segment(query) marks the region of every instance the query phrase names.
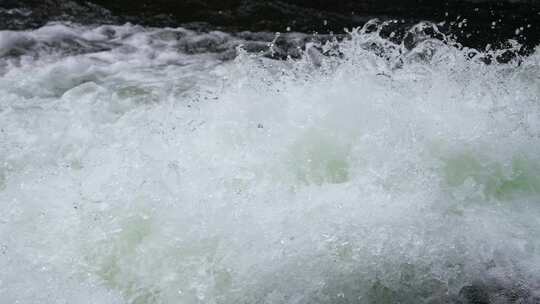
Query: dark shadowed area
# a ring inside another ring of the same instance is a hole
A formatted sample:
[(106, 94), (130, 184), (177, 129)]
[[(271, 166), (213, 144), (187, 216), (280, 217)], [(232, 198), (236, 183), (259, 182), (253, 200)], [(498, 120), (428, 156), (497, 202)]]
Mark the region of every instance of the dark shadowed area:
[(182, 26), (199, 30), (218, 29), (228, 31), (264, 31), (283, 32), (290, 31), (310, 33), (342, 33), (344, 29), (360, 26), (370, 19), (378, 18), (382, 20), (395, 19), (401, 22), (394, 27), (404, 28), (423, 20), (441, 22), (440, 27), (444, 32), (454, 34), (458, 42), (468, 46), (482, 48), (489, 44), (502, 44), (509, 39), (516, 39), (519, 43), (524, 44), (523, 52), (528, 52), (540, 42), (540, 0), (500, 1), (471, 1), (457, 0), (437, 1), (415, 0), (363, 0), (359, 1), (345, 0), (319, 0), (315, 1), (303, 0), (155, 0), (115, 0), (70, 1), (54, 0), (1, 0), (0, 9), (0, 29), (17, 29), (41, 26), (52, 20), (67, 20), (85, 24), (94, 23), (130, 23), (154, 26)]

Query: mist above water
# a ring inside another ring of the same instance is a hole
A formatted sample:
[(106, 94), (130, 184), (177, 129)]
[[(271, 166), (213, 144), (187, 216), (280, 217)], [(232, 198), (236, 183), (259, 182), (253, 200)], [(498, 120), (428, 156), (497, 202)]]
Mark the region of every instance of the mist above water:
[[(505, 51), (479, 51), (462, 47), (443, 35), (433, 35), (436, 26), (425, 22), (409, 29), (410, 39), (399, 44), (380, 38), (375, 22), (352, 32), (343, 41), (312, 42), (303, 34), (288, 34), (289, 52), (262, 33), (229, 34), (221, 32), (199, 33), (183, 29), (163, 29), (134, 26), (80, 26), (58, 22), (29, 32), (0, 31), (0, 269), (0, 303), (25, 303), (466, 303), (475, 297), (495, 303), (535, 303), (540, 295), (540, 52), (502, 64), (485, 64)], [(292, 57), (282, 61), (269, 59), (276, 51)]]

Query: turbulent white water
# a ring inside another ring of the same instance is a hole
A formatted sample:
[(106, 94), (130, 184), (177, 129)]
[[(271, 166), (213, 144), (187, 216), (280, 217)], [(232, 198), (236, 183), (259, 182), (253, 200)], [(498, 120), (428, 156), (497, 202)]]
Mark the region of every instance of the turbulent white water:
[(336, 56), (321, 56), (318, 47), (308, 48), (302, 60), (273, 61), (237, 48), (238, 58), (226, 62), (238, 44), (250, 44), (223, 33), (198, 34), (181, 29), (151, 29), (134, 26), (94, 27), (52, 24), (34, 31), (0, 33), (0, 303), (449, 303), (467, 297), (465, 286), (480, 286), (493, 303), (536, 303), (540, 295), (540, 50), (519, 62), (487, 65), (466, 55), (472, 52), (417, 35), (417, 47), (410, 50), (383, 40), (374, 33), (353, 32), (348, 40), (322, 47)]

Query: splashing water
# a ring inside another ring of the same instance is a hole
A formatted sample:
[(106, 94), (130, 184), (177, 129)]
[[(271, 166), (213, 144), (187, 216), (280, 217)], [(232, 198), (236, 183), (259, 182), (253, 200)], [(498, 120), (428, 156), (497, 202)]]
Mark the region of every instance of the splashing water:
[(132, 26), (83, 27), (66, 24), (51, 24), (32, 32), (0, 32), (0, 260), (0, 303), (466, 303), (472, 299), (506, 302), (536, 303), (540, 294), (540, 52), (507, 64), (485, 64), (481, 58), (490, 54), (453, 46), (447, 41), (422, 35), (430, 24), (417, 24), (407, 47), (380, 38), (376, 31), (354, 30), (345, 41), (307, 45), (301, 60), (273, 61), (239, 48), (236, 59), (224, 62), (222, 54), (252, 43), (221, 32), (198, 34), (182, 29), (155, 29)]

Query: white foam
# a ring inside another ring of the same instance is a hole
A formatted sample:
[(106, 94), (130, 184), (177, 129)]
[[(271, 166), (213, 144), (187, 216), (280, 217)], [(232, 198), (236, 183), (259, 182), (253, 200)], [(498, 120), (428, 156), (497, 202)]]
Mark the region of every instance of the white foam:
[[(47, 37), (73, 35), (92, 41), (106, 39), (118, 44), (110, 50), (66, 56), (54, 53), (8, 67), (0, 80), (0, 247), (0, 302), (45, 303), (306, 303), (367, 302), (379, 299), (410, 301), (431, 297), (436, 301), (450, 300), (462, 286), (478, 280), (510, 286), (518, 281), (533, 293), (539, 288), (540, 182), (539, 76), (539, 51), (519, 64), (489, 65), (466, 59), (465, 52), (428, 39), (411, 52), (368, 34), (352, 33), (352, 39), (337, 44), (342, 58), (311, 54), (298, 61), (277, 62), (241, 52), (234, 62), (221, 62), (212, 54), (187, 55), (175, 49), (184, 29), (170, 30), (155, 41), (156, 30), (130, 26), (116, 27), (111, 39), (102, 28), (80, 28), (64, 25), (24, 35)], [(365, 48), (372, 43), (382, 44), (389, 60)]]

